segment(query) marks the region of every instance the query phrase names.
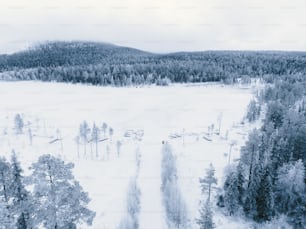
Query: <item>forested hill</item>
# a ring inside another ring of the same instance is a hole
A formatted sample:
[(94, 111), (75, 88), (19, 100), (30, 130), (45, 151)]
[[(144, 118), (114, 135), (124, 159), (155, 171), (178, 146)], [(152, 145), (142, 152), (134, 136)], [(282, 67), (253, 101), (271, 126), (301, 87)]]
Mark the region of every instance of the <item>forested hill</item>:
[(118, 46), (104, 43), (86, 42), (50, 42), (32, 47), (27, 50), (8, 55), (0, 55), (0, 79), (9, 80), (34, 80), (68, 82), (77, 83), (86, 83), (98, 85), (111, 85), (122, 86), (136, 84), (166, 84), (170, 82), (196, 82), (219, 81), (230, 83), (235, 82), (238, 78), (261, 77), (280, 75), (306, 74), (306, 52), (284, 52), (226, 51), (186, 52), (163, 54), (155, 54), (131, 48)]
[(0, 56), (0, 62), (1, 70), (8, 70), (14, 68), (24, 68), (45, 67), (68, 66), (95, 64), (102, 63), (107, 60), (110, 61), (113, 59), (120, 60), (120, 59), (139, 58), (142, 56), (149, 56), (149, 53), (135, 49), (126, 47), (121, 47), (106, 43), (88, 42), (49, 42), (31, 47), (27, 50), (8, 55), (4, 55)]

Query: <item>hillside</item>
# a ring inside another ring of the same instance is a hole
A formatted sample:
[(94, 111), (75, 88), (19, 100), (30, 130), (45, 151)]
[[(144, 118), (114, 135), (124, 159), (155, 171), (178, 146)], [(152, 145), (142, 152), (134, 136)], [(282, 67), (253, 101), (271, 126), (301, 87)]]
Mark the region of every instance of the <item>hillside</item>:
[(34, 46), (26, 50), (9, 55), (4, 55), (0, 56), (1, 70), (7, 69), (8, 70), (14, 68), (24, 68), (49, 67), (79, 65), (97, 64), (110, 59), (130, 58), (143, 56), (147, 56), (150, 54), (136, 49), (117, 46), (105, 43), (87, 42), (49, 42)]
[(306, 73), (306, 53), (302, 52), (232, 51), (178, 52), (180, 53), (159, 54), (155, 54), (131, 48), (118, 46), (104, 43), (86, 42), (50, 42), (35, 46), (27, 50), (9, 55), (0, 55), (0, 79), (5, 80), (35, 80), (80, 83), (84, 83), (96, 85), (110, 85), (123, 86), (149, 84), (159, 84), (164, 85), (170, 82), (184, 83), (187, 82), (197, 82), (220, 81), (227, 83), (233, 83), (242, 77), (246, 82), (252, 77), (267, 77), (283, 75), (302, 74)]

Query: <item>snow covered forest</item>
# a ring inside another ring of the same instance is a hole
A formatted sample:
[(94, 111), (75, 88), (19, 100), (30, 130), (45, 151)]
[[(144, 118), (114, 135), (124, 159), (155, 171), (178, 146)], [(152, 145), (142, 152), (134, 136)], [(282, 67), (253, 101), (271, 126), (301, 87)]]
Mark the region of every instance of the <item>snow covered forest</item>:
[(88, 228), (105, 229), (189, 229), (236, 228), (240, 229), (263, 228), (285, 228), (304, 229), (306, 224), (306, 52), (266, 52), (220, 51), (161, 54), (150, 53), (135, 49), (108, 44), (87, 42), (52, 42), (33, 47), (25, 51), (0, 56), (0, 91), (1, 95), (0, 114), (0, 229), (33, 229), (37, 228), (58, 229)]
[(87, 42), (50, 42), (34, 46), (24, 51), (15, 53), (8, 55), (0, 55), (0, 79), (13, 80), (35, 80), (80, 83), (85, 83), (95, 85), (108, 85), (125, 86), (151, 84), (166, 85), (171, 82), (175, 83), (198, 82), (221, 82), (229, 84), (234, 83), (241, 78), (245, 81), (250, 81), (250, 77), (264, 77), (273, 75), (300, 74), (306, 74), (306, 68), (305, 64), (306, 58), (305, 53), (301, 52), (284, 52), (218, 51), (196, 52), (185, 52), (165, 54), (156, 54), (130, 48), (117, 46), (110, 44)]

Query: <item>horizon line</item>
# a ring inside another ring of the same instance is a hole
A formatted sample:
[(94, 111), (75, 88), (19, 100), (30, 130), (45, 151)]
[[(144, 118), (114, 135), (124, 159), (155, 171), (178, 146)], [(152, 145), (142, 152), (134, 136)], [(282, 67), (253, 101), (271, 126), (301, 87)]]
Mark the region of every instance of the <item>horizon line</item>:
[(152, 54), (159, 55), (163, 55), (181, 53), (191, 53), (212, 52), (270, 52), (297, 53), (305, 53), (306, 51), (306, 50), (299, 50), (277, 49), (213, 49), (191, 50), (185, 50), (169, 51), (161, 52), (153, 51), (149, 51), (145, 49), (138, 48), (131, 46), (122, 45), (106, 41), (88, 40), (73, 39), (71, 40), (59, 40), (56, 39), (52, 40), (46, 40), (36, 41), (32, 42), (27, 45), (25, 45), (26, 47), (18, 49), (18, 50), (11, 52), (0, 53), (0, 55), (11, 55), (22, 52), (26, 52), (32, 48), (38, 47), (38, 46), (50, 43), (66, 43), (64, 42), (71, 43), (92, 43), (109, 45), (117, 47), (134, 49), (140, 51)]

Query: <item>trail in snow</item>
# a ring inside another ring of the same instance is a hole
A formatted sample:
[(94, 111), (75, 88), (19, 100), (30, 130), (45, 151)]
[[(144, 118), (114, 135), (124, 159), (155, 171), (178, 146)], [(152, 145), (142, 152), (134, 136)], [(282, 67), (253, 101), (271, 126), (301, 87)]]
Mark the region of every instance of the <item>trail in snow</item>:
[(141, 149), (142, 152), (141, 165), (139, 173), (139, 185), (141, 192), (141, 209), (139, 217), (139, 229), (166, 229), (167, 227), (165, 220), (164, 208), (162, 204), (161, 187), (161, 139), (160, 141), (156, 139), (152, 141), (150, 137), (146, 136), (142, 144)]

